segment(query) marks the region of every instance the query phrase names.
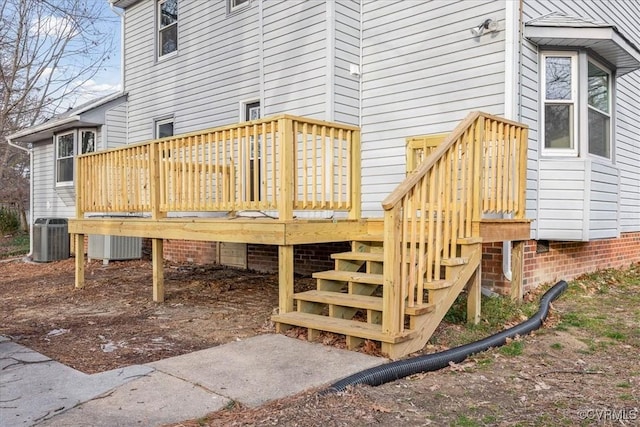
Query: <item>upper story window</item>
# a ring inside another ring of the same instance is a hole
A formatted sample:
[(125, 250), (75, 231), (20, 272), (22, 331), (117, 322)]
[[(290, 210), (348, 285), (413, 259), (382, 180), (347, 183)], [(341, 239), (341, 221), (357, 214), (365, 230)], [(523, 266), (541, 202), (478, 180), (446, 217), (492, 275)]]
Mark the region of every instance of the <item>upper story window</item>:
[(56, 166), (55, 164), (56, 185), (62, 186), (67, 185), (73, 185), (74, 175), (74, 156), (77, 154), (87, 154), (95, 151), (96, 147), (96, 131), (92, 129), (82, 129), (63, 133), (55, 136)]
[(158, 36), (157, 34), (158, 50), (158, 56), (160, 57), (177, 51), (178, 45), (178, 0), (158, 0), (157, 12), (158, 14), (157, 20)]
[(543, 142), (543, 154), (550, 155), (576, 156), (583, 152), (606, 158), (611, 158), (611, 72), (586, 56), (586, 53), (570, 52), (549, 52), (542, 55), (541, 79), (543, 102), (542, 116), (544, 125)]
[(227, 13), (231, 13), (249, 6), (250, 4), (250, 0), (227, 0)]

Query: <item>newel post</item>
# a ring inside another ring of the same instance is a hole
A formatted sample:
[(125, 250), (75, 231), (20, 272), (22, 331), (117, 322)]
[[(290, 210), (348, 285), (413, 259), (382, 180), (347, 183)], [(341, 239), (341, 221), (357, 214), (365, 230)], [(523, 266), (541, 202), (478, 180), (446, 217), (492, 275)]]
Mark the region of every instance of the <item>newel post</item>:
[(474, 141), (472, 145), (473, 159), (473, 178), (472, 182), (474, 186), (473, 191), (473, 204), (472, 221), (480, 221), (482, 214), (482, 200), (483, 196), (482, 191), (482, 180), (483, 176), (482, 169), (482, 158), (484, 149), (483, 144), (485, 136), (485, 119), (481, 114), (475, 121)]
[(352, 133), (351, 149), (350, 176), (350, 203), (351, 207), (348, 214), (348, 218), (357, 220), (361, 218), (361, 134), (360, 129)]
[(403, 286), (400, 275), (401, 237), (401, 210), (399, 202), (392, 208), (384, 212), (384, 254), (383, 277), (383, 302), (382, 325), (382, 332), (387, 334), (394, 335), (400, 333), (403, 321), (402, 316), (402, 312), (400, 304), (404, 303), (401, 298), (402, 293), (400, 287)]

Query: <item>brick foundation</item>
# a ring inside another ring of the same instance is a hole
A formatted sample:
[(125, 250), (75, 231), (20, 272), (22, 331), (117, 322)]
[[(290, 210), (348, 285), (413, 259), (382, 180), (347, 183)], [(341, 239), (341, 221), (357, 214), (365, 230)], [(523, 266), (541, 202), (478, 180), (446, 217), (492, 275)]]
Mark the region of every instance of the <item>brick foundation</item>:
[[(544, 283), (554, 283), (561, 279), (570, 280), (582, 274), (608, 268), (623, 268), (640, 261), (640, 232), (622, 233), (621, 238), (611, 239), (595, 240), (587, 242), (548, 242), (548, 251), (539, 252), (539, 242), (532, 240), (525, 242), (524, 265), (524, 290), (527, 292)], [(506, 281), (502, 273), (502, 243), (493, 243), (483, 245), (482, 268), (482, 285), (491, 288), (500, 293), (508, 293), (510, 286), (510, 282)], [(541, 243), (540, 249), (545, 249)]]
[(164, 240), (163, 249), (163, 258), (173, 262), (183, 263), (208, 264), (217, 262), (217, 242), (178, 240)]
[[(350, 251), (350, 242), (336, 242), (331, 243), (299, 245), (294, 247), (294, 273), (304, 275), (310, 275), (314, 272), (325, 270), (333, 269), (334, 265), (334, 261), (329, 256), (334, 253)], [(278, 247), (270, 245), (259, 245), (249, 244), (247, 249), (248, 251), (248, 268), (254, 270), (268, 272), (277, 272), (278, 266)]]
[[(350, 251), (350, 242), (337, 242), (318, 244), (298, 245), (294, 247), (294, 270), (297, 274), (308, 275), (318, 271), (332, 269), (335, 262), (329, 257), (332, 253)], [(175, 262), (183, 262), (199, 264), (217, 263), (217, 242), (208, 242), (177, 240), (165, 240), (163, 250), (164, 259)], [(247, 264), (249, 269), (264, 272), (278, 272), (278, 247), (273, 245), (267, 245), (247, 244)], [(143, 253), (151, 253), (150, 240), (145, 239), (143, 243)]]

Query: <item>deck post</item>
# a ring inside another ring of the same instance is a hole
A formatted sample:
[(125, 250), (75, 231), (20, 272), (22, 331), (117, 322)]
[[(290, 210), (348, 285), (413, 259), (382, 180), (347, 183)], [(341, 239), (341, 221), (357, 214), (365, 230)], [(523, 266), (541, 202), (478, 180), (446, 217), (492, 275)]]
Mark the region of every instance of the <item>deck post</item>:
[(350, 202), (351, 208), (348, 214), (348, 219), (357, 220), (361, 219), (361, 133), (359, 130), (353, 132), (352, 136), (351, 151), (350, 178)]
[(482, 164), (481, 160), (483, 155), (483, 141), (485, 137), (485, 124), (484, 117), (479, 116), (475, 123), (475, 128), (474, 141), (472, 145), (473, 167), (473, 179), (472, 181), (476, 187), (473, 190), (473, 196), (472, 207), (473, 205), (472, 218), (473, 221), (480, 221), (482, 214), (482, 200), (483, 196), (482, 191), (481, 184), (483, 172), (482, 171)]
[(474, 272), (467, 285), (467, 322), (471, 324), (478, 324), (481, 316), (481, 267), (480, 264)]
[(278, 252), (279, 292), (279, 315), (293, 311), (294, 272), (294, 245), (280, 245)]
[(279, 155), (280, 159), (279, 183), (278, 206), (279, 220), (289, 220), (293, 219), (293, 214), (294, 194), (295, 190), (294, 185), (294, 176), (297, 172), (294, 160), (294, 151), (297, 149), (296, 144), (296, 139), (293, 130), (293, 122), (291, 118), (285, 117), (278, 120), (278, 127), (280, 147)]
[(84, 288), (85, 280), (84, 257), (84, 234), (75, 234), (75, 240), (74, 244), (75, 248), (75, 288), (80, 289)]
[(384, 212), (384, 254), (383, 277), (383, 301), (382, 324), (382, 332), (391, 335), (396, 335), (401, 331), (402, 323), (402, 313), (400, 305), (405, 303), (401, 299), (401, 292), (400, 263), (401, 244), (400, 239), (401, 234), (400, 229), (400, 210), (399, 206), (395, 206), (391, 209)]
[(164, 302), (164, 282), (163, 259), (163, 239), (154, 238), (152, 241), (152, 258), (153, 280), (153, 302)]
[(524, 253), (525, 241), (514, 241), (511, 251), (512, 265), (512, 277), (510, 295), (512, 300), (521, 301), (524, 295)]

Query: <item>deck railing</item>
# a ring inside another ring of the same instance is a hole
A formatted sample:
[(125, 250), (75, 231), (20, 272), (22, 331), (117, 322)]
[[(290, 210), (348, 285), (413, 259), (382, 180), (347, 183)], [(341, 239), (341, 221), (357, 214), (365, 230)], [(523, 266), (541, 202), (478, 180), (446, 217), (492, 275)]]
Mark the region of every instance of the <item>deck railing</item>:
[(276, 212), (281, 219), (292, 219), (294, 210), (333, 210), (348, 211), (351, 218), (360, 218), (360, 132), (358, 127), (286, 115), (274, 117), (160, 139), (116, 149), (79, 156), (77, 160), (77, 215), (81, 218), (87, 212), (114, 213), (150, 213), (155, 217), (161, 217), (172, 211), (188, 212), (262, 210)]
[(429, 148), (430, 152), (412, 173), (382, 202), (385, 211), (384, 226), (384, 297), (383, 331), (393, 334), (401, 332), (404, 327), (405, 302), (410, 307), (422, 305), (426, 284), (444, 279), (441, 275), (442, 260), (456, 255), (457, 244), (460, 239), (475, 237), (472, 222), (482, 219), (483, 213), (512, 214), (514, 218), (524, 218), (525, 208), (527, 141), (527, 127), (521, 124), (479, 112), (470, 114), (456, 129), (434, 148)]

